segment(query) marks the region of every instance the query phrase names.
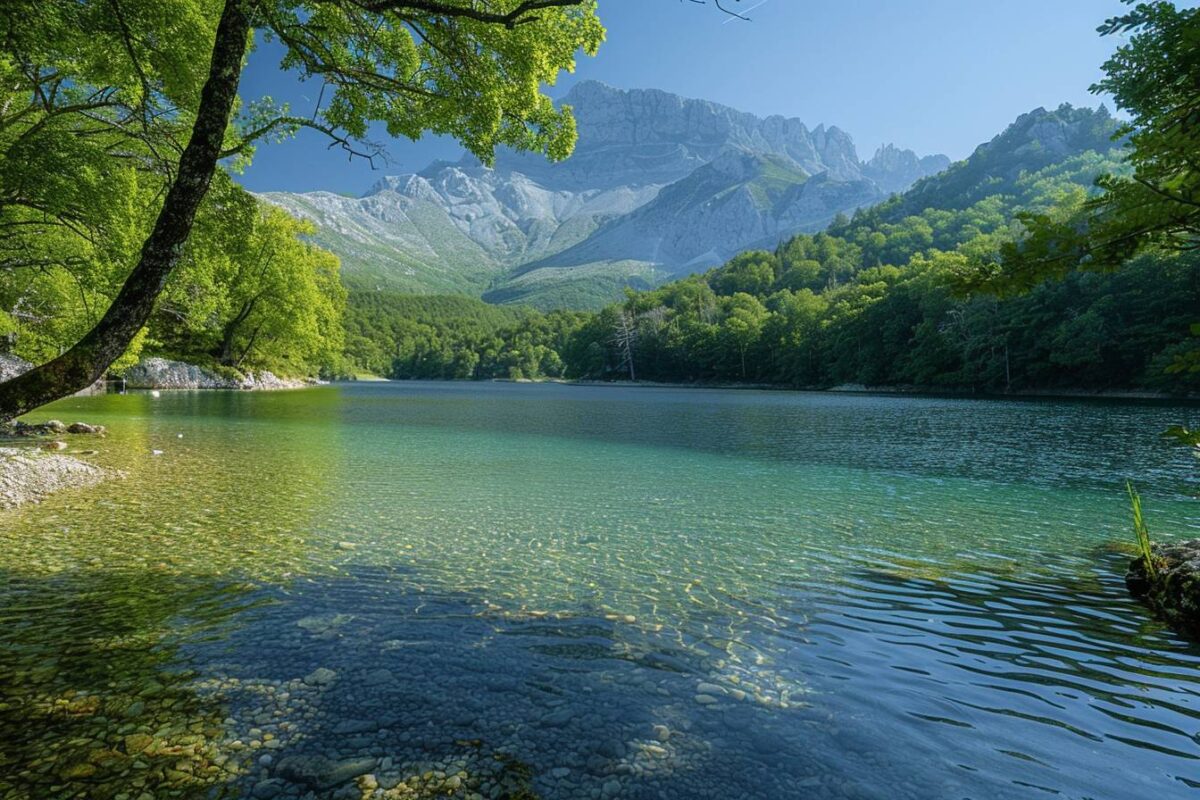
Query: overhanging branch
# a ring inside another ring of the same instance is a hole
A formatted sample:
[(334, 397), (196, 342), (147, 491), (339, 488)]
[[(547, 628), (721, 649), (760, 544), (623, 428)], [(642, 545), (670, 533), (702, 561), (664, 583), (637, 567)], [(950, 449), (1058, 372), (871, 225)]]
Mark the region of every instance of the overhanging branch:
[(391, 12), (401, 14), (407, 12), (428, 14), (449, 18), (464, 18), (486, 23), (503, 25), (511, 29), (517, 25), (532, 21), (537, 18), (530, 15), (537, 11), (552, 8), (561, 8), (581, 5), (587, 0), (526, 0), (507, 13), (493, 12), (473, 7), (463, 6), (432, 0), (363, 0), (355, 3), (365, 10), (376, 13)]

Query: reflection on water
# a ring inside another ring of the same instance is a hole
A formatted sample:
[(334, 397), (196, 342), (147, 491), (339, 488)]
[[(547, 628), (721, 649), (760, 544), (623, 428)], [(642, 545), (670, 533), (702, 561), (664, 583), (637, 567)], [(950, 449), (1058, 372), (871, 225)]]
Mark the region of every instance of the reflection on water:
[(1022, 403), (771, 393), (420, 384), (340, 387), (279, 394), (206, 393), (69, 400), (44, 414), (110, 425), (102, 459), (129, 477), (0, 518), (0, 797), (194, 797), (971, 798), (1188, 796), (1200, 782), (1200, 650), (1161, 628), (1125, 595), (1115, 543), (1128, 538), (1119, 488), (1126, 475), (1151, 475), (1147, 507), (1156, 528), (1184, 534), (1200, 526), (1188, 489), (1191, 466), (1155, 443), (1155, 432), (1195, 411), (1152, 404)]

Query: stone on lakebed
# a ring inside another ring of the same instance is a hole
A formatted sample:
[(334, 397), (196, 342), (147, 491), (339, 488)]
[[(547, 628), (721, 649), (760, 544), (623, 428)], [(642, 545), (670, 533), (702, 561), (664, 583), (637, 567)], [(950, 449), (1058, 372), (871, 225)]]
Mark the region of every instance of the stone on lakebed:
[(335, 761), (320, 755), (292, 755), (280, 760), (275, 770), (276, 775), (292, 783), (299, 784), (319, 791), (334, 787), (371, 772), (378, 762), (373, 758), (364, 758)]

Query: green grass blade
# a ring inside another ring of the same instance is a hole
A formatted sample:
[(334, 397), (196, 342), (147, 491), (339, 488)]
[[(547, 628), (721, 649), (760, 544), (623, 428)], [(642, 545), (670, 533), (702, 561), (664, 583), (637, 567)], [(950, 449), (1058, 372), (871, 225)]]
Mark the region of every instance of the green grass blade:
[(1156, 574), (1155, 566), (1148, 529), (1144, 521), (1140, 497), (1133, 487), (1131, 482), (1127, 481), (1127, 489), (1130, 499), (1134, 528), (1140, 554), (1149, 577), (1154, 578)]

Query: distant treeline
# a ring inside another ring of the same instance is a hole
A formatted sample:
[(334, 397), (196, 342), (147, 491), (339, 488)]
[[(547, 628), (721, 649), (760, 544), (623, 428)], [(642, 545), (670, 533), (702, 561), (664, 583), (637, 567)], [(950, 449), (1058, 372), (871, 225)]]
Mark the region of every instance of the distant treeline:
[(462, 296), (424, 296), (355, 288), (350, 292), (346, 320), (347, 359), (354, 371), (363, 371), (398, 379), (466, 379), (563, 377), (567, 372), (563, 355), (570, 356), (571, 337), (592, 315), (578, 312), (558, 311), (545, 314), (521, 307), (493, 306), (474, 298)]

